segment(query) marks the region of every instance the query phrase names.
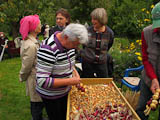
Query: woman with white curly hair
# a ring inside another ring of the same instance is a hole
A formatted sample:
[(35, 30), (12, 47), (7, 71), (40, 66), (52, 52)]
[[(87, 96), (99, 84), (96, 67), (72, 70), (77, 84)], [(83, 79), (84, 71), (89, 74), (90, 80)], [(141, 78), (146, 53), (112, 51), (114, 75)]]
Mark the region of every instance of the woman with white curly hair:
[(67, 102), (67, 97), (72, 85), (76, 85), (80, 83), (81, 79), (78, 73), (74, 67), (75, 63), (75, 49), (77, 49), (80, 44), (85, 44), (88, 40), (88, 34), (87, 30), (84, 25), (78, 24), (70, 24), (61, 32), (56, 32), (49, 38), (44, 40), (37, 54), (38, 58), (37, 65), (37, 84), (36, 89), (39, 94), (43, 100), (48, 116), (50, 120), (66, 120)]

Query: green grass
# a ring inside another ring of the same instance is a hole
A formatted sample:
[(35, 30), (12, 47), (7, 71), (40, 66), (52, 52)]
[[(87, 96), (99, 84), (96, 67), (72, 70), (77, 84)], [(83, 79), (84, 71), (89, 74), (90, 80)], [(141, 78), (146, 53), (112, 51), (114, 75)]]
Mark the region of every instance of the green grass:
[(10, 59), (4, 60), (1, 62), (0, 63), (0, 120), (29, 120), (31, 119), (30, 110), (29, 98), (26, 96), (25, 89), (25, 83), (23, 83), (19, 82), (19, 78), (18, 76), (21, 64), (20, 58), (13, 58), (15, 59)]
[[(21, 61), (19, 57), (16, 58), (8, 59), (1, 61), (0, 64), (0, 120), (31, 120), (30, 107), (30, 101), (28, 96), (26, 96), (25, 87), (25, 83), (23, 83), (19, 82), (19, 72), (21, 65)], [(150, 115), (149, 120), (158, 120), (155, 118), (158, 118), (158, 110), (156, 111), (152, 111)], [(116, 84), (119, 88), (120, 87), (120, 83), (118, 82), (116, 82)], [(46, 112), (44, 110), (45, 114), (44, 114), (46, 117)]]

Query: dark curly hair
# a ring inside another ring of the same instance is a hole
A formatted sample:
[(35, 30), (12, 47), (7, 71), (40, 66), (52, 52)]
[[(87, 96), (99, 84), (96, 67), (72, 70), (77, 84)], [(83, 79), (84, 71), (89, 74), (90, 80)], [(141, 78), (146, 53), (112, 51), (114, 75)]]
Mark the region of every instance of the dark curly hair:
[(63, 15), (61, 16), (64, 16), (67, 20), (68, 18), (68, 23), (67, 21), (66, 25), (70, 24), (70, 15), (66, 9), (62, 8), (61, 8), (57, 11), (56, 12), (56, 17), (59, 13)]

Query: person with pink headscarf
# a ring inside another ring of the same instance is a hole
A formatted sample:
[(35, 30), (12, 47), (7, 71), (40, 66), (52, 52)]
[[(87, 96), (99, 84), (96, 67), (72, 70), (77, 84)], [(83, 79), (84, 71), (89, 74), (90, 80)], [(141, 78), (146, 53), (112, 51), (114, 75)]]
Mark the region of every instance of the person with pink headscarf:
[(22, 36), (22, 45), (20, 51), (21, 59), (22, 63), (19, 77), (21, 82), (25, 81), (26, 83), (26, 94), (30, 96), (31, 112), (32, 116), (32, 120), (44, 120), (42, 119), (42, 115), (43, 103), (41, 97), (37, 94), (35, 90), (36, 82), (36, 66), (35, 68), (37, 61), (37, 50), (38, 50), (40, 45), (39, 44), (36, 38), (38, 33), (42, 32), (41, 31), (41, 23), (38, 15), (30, 15), (23, 17), (20, 21), (20, 27), (19, 31)]

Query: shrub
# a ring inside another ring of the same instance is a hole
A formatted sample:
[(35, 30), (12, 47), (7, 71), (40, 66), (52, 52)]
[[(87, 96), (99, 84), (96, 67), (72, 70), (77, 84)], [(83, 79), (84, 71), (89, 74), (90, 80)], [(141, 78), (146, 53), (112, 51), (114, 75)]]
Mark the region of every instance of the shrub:
[[(109, 21), (108, 25), (109, 24), (117, 36), (122, 37), (127, 37), (132, 39), (135, 38), (139, 38), (141, 32), (144, 27), (149, 25), (150, 23), (151, 25), (151, 15), (150, 13), (153, 7), (153, 1), (154, 0), (148, 0), (147, 2), (143, 0), (142, 1), (134, 0), (122, 0), (124, 1), (118, 0), (113, 0), (111, 4), (111, 5), (108, 10)], [(151, 5), (152, 7), (150, 7)]]
[[(116, 80), (118, 80), (122, 78), (124, 74), (125, 69), (128, 68), (134, 68), (140, 66), (142, 64), (141, 51), (141, 40), (134, 40), (135, 42), (130, 43), (128, 39), (126, 38), (115, 38), (115, 41), (112, 47), (109, 51), (113, 58), (114, 62), (114, 71), (113, 75)], [(139, 76), (140, 74), (140, 72), (135, 72), (130, 74), (132, 75), (130, 76)]]

